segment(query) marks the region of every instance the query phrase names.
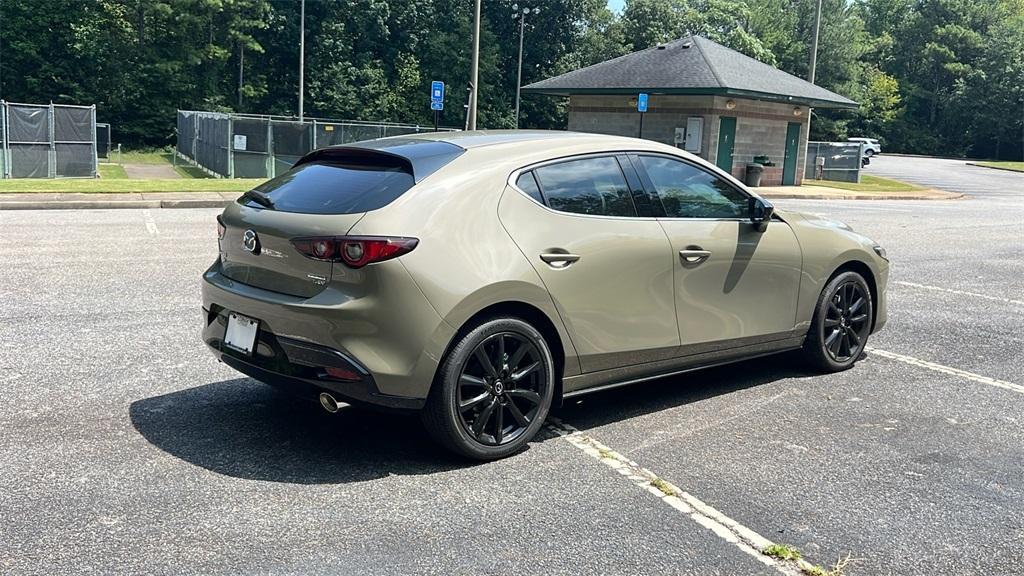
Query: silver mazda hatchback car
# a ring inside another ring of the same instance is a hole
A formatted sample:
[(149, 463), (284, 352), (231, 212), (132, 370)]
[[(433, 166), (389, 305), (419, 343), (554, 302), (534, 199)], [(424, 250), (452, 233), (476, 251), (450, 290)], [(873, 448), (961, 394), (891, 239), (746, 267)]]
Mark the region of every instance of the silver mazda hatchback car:
[(847, 369), (862, 355), (870, 334), (885, 325), (888, 264), (883, 248), (842, 224), (806, 214), (778, 211), (727, 173), (679, 149), (646, 140), (562, 132), (482, 131), (394, 137), (317, 150), (298, 161), (291, 170), (243, 195), (219, 216), (219, 259), (205, 272), (202, 284), (206, 344), (220, 360), (257, 380), (318, 399), (327, 410), (336, 412), (341, 402), (420, 412), (429, 433), (449, 449), (475, 459), (495, 459), (518, 451), (537, 433), (552, 406), (574, 395), (767, 354), (801, 349), (810, 366), (826, 372)]

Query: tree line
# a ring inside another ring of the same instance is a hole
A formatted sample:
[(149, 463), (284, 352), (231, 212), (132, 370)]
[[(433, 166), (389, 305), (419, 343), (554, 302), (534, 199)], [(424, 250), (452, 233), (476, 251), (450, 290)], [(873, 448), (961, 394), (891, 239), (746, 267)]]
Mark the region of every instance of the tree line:
[[(298, 113), (299, 0), (0, 0), (0, 97), (10, 101), (97, 104), (99, 120), (112, 123), (116, 139), (131, 145), (172, 143), (176, 108), (289, 115)], [(1024, 0), (824, 0), (815, 83), (862, 103), (858, 111), (815, 111), (811, 138), (833, 140), (855, 135), (880, 137), (888, 150), (918, 153), (1020, 158), (1024, 149)], [(612, 13), (605, 0), (484, 0), (480, 66), (479, 127), (513, 127), (519, 23), (513, 16), (512, 4), (541, 9), (527, 17), (523, 59), (523, 83), (529, 83), (692, 33), (699, 34), (806, 79), (816, 0), (627, 0), (622, 13)], [(444, 80), (449, 88), (442, 124), (463, 125), (472, 29), (472, 0), (306, 0), (305, 113), (310, 116), (430, 124), (429, 81)], [(522, 127), (565, 128), (566, 101), (554, 97), (523, 95)]]

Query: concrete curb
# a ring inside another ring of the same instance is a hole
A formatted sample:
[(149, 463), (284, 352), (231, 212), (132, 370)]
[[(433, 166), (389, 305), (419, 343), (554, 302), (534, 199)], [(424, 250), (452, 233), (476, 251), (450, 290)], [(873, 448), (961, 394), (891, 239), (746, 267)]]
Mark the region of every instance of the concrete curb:
[(983, 165), (973, 162), (967, 162), (967, 165), (979, 167), (987, 169), (998, 170), (1007, 172), (1011, 172), (1019, 174), (1024, 175), (1024, 171), (1016, 169), (1000, 167)]
[(934, 159), (961, 161), (969, 162), (970, 161), (977, 161), (980, 159), (974, 159), (961, 157), (926, 155), (922, 154), (898, 153), (893, 153), (887, 152), (882, 154), (878, 154), (872, 157), (873, 158), (880, 156), (907, 157), (911, 158)]
[(772, 199), (793, 199), (798, 200), (802, 199), (813, 200), (902, 200), (933, 201), (956, 200), (966, 198), (966, 194), (955, 194), (945, 197), (909, 196), (887, 195), (840, 195), (818, 194), (785, 194), (759, 193), (760, 196)]
[(44, 210), (61, 209), (70, 210), (93, 209), (143, 209), (172, 208), (190, 209), (201, 208), (224, 208), (234, 200), (216, 199), (188, 199), (184, 200), (55, 200), (35, 201), (0, 201), (0, 210)]

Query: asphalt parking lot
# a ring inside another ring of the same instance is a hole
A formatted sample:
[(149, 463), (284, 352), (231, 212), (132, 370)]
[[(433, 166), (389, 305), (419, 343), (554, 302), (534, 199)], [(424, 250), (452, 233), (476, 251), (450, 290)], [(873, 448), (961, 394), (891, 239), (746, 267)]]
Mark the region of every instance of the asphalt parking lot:
[[(416, 419), (349, 410), (334, 416), (242, 377), (214, 360), (200, 343), (199, 275), (216, 256), (214, 210), (87, 210), (0, 212), (0, 573), (272, 574), (777, 574), (788, 569), (764, 563), (692, 513), (683, 513), (553, 431), (515, 457), (479, 466), (454, 459), (430, 443)], [(958, 201), (778, 201), (779, 206), (837, 216), (885, 245), (893, 262), (888, 327), (869, 342), (873, 351), (851, 371), (826, 377), (808, 374), (789, 356), (762, 359), (580, 398), (558, 414), (565, 425), (621, 454), (764, 538), (797, 546), (812, 563), (828, 566), (849, 555), (845, 574), (1024, 574), (1024, 257), (1024, 176), (944, 161), (879, 157), (868, 172), (904, 177), (971, 196)]]

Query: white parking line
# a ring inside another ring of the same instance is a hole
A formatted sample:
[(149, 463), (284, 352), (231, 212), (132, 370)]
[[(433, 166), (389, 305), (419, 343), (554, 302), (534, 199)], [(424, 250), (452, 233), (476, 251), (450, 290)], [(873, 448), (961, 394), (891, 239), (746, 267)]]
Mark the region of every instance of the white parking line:
[(151, 210), (146, 209), (142, 212), (145, 223), (146, 228), (149, 234), (154, 236), (159, 234), (159, 231), (150, 211)]
[(690, 494), (665, 481), (650, 471), (571, 426), (553, 418), (548, 418), (549, 429), (580, 450), (615, 470), (635, 485), (660, 499), (666, 504), (758, 561), (788, 576), (798, 576), (804, 571), (811, 570), (813, 566), (802, 559), (796, 562), (784, 561), (765, 555), (761, 551), (774, 543), (746, 527)]
[(943, 292), (960, 295), (970, 296), (989, 300), (1002, 302), (1020, 305), (1024, 305), (1024, 301), (1004, 298), (978, 293), (939, 287), (903, 281), (894, 281), (895, 284), (916, 288)]
[(1024, 394), (1024, 386), (1017, 384), (969, 372), (955, 368), (931, 362), (912, 357), (870, 347), (865, 347), (866, 351), (872, 354), (898, 361), (911, 365), (959, 377), (976, 382)]

